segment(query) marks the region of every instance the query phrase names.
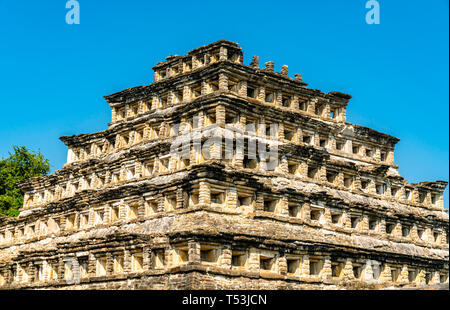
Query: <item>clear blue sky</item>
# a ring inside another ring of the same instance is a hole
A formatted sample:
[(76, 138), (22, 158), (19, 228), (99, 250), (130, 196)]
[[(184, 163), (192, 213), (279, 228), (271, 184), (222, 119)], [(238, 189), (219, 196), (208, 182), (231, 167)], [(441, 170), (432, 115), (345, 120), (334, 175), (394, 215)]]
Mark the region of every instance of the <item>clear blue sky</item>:
[[(244, 48), (244, 63), (249, 64), (252, 55), (260, 55), (260, 64), (273, 59), (277, 72), (284, 63), (289, 66), (290, 74), (301, 73), (309, 86), (327, 92), (337, 90), (354, 95), (348, 107), (348, 121), (373, 128), (400, 138), (394, 155), (401, 173), (409, 182), (449, 180), (449, 55), (448, 0), (421, 1), (417, 0), (380, 0), (381, 24), (369, 25), (365, 23), (366, 0), (224, 1), (164, 1), (132, 0), (126, 1), (80, 0), (80, 25), (66, 25), (66, 0), (38, 1), (0, 0), (0, 87), (1, 93), (0, 156), (7, 156), (13, 145), (21, 145), (40, 150), (51, 162), (53, 171), (62, 167), (66, 159), (66, 146), (57, 139), (61, 136), (105, 130), (110, 119), (110, 109), (102, 96), (130, 87), (152, 83), (153, 79), (151, 67), (171, 54), (183, 54), (191, 49), (221, 39), (237, 41)], [(448, 209), (448, 189), (444, 201)]]

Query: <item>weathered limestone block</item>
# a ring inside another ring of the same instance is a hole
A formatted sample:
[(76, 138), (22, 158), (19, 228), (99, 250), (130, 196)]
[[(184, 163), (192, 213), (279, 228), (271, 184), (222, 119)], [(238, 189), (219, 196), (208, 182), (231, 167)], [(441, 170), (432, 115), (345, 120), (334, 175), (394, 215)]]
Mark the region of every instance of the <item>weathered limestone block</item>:
[(242, 114), (239, 117), (239, 121), (240, 129), (243, 131), (245, 131), (246, 127), (247, 119), (246, 115)]
[(129, 249), (125, 249), (124, 251), (124, 255), (123, 266), (124, 273), (128, 273), (131, 272), (132, 268), (132, 257), (131, 253)]
[(352, 228), (351, 225), (351, 217), (348, 211), (344, 211), (342, 215), (342, 223), (343, 227), (348, 228), (346, 229), (350, 229)]
[(313, 140), (313, 144), (315, 148), (319, 148), (320, 146), (320, 136), (317, 132), (316, 134), (315, 132)]
[(256, 131), (256, 135), (259, 137), (265, 137), (266, 135), (266, 122), (264, 117), (262, 117), (259, 119), (259, 123), (257, 124)]
[(361, 191), (361, 179), (360, 175), (356, 175), (354, 181), (354, 189), (356, 189), (360, 191)]
[(345, 122), (346, 120), (346, 109), (344, 108), (340, 109), (339, 108), (339, 112), (337, 120), (340, 122)]
[(308, 277), (310, 274), (310, 264), (309, 255), (303, 255), (301, 269), (301, 276)]
[(390, 151), (388, 151), (386, 160), (387, 164), (392, 165), (396, 164), (394, 162), (394, 153), (391, 149)]
[(329, 118), (330, 116), (330, 105), (327, 103), (326, 103), (321, 116)]
[(258, 192), (257, 194), (256, 192), (256, 200), (255, 207), (255, 211), (263, 211), (264, 209), (264, 196), (263, 194)]
[(363, 215), (363, 216), (359, 225), (360, 230), (363, 231), (368, 231), (369, 229), (369, 219), (368, 215)]
[(377, 148), (375, 149), (374, 160), (379, 161), (381, 158), (381, 152), (380, 148)]
[(287, 261), (285, 256), (282, 256), (278, 258), (278, 272), (283, 275), (286, 275), (287, 273)]
[(210, 64), (211, 60), (211, 54), (209, 53), (205, 53), (204, 55), (204, 59), (203, 64), (208, 65), (206, 64)]
[(169, 134), (168, 127), (169, 127), (167, 122), (162, 122), (159, 128), (158, 135), (161, 137), (167, 137)]
[(193, 55), (192, 58), (192, 69), (195, 70), (200, 66), (199, 60), (198, 60), (197, 56)]
[(265, 95), (266, 97), (265, 87), (259, 87), (258, 90), (258, 94), (257, 99), (262, 102), (265, 102)]
[(162, 256), (162, 265), (158, 268), (164, 269), (166, 268), (172, 260), (172, 256), (173, 252), (169, 250), (171, 249), (170, 248), (167, 244), (167, 246), (162, 249), (161, 248), (162, 253), (161, 258)]
[(337, 176), (336, 185), (340, 187), (344, 187), (344, 173), (341, 171), (340, 171)]
[(296, 110), (300, 109), (299, 108), (299, 97), (296, 95), (294, 95), (292, 99), (291, 105), (291, 109), (292, 108)]
[(278, 126), (278, 130), (277, 134), (278, 140), (282, 140), (285, 139), (285, 134), (284, 134), (285, 132), (284, 125), (283, 123), (279, 123)]
[(446, 232), (442, 231), (440, 235), (439, 240), (441, 242), (439, 242), (442, 247), (448, 247), (448, 232)]
[(208, 183), (204, 182), (206, 181), (202, 181), (200, 182), (199, 195), (199, 203), (202, 204), (210, 204), (210, 189)]
[(289, 207), (288, 196), (286, 195), (282, 197), (279, 204), (280, 215), (285, 216), (289, 216)]
[(112, 122), (116, 122), (117, 120), (117, 110), (116, 108), (112, 108), (112, 115), (111, 119), (112, 117)]
[[(193, 142), (192, 147), (189, 153), (189, 161), (193, 164), (197, 164), (198, 162), (198, 155), (199, 155), (197, 151), (198, 147), (198, 146), (195, 142), (194, 144)], [(201, 146), (200, 147), (201, 149)]]
[(430, 282), (430, 284), (436, 284), (440, 283), (440, 272), (438, 271), (433, 271), (432, 274)]
[(146, 112), (147, 112), (147, 106), (145, 101), (141, 100), (138, 103), (138, 114), (142, 114)]
[(398, 282), (401, 283), (408, 283), (409, 281), (408, 271), (408, 267), (407, 265), (403, 265), (399, 276), (398, 278)]
[(436, 208), (443, 209), (444, 207), (444, 201), (443, 196), (444, 195), (440, 194), (437, 201), (436, 206)]
[(158, 95), (157, 97), (156, 95), (152, 97), (151, 110), (155, 110), (159, 109), (159, 100)]
[(89, 226), (93, 226), (95, 223), (95, 216), (94, 209), (91, 208), (89, 211), (89, 215), (88, 224)]
[(308, 163), (304, 161), (302, 161), (299, 166), (299, 171), (301, 175), (301, 176), (306, 177), (307, 177), (308, 173)]
[(330, 208), (326, 207), (325, 209), (324, 207), (324, 213), (321, 220), (323, 224), (328, 224), (332, 223), (331, 213)]
[(175, 95), (173, 91), (169, 91), (167, 101), (167, 106), (169, 107), (174, 105), (175, 103)]
[(227, 207), (232, 210), (236, 210), (238, 203), (237, 204), (238, 200), (237, 191), (236, 187), (231, 187), (227, 192), (227, 200), (226, 198), (227, 203)]
[(383, 282), (391, 282), (392, 280), (391, 268), (390, 267), (388, 264), (385, 264), (380, 275), (380, 281)]
[(129, 104), (125, 104), (125, 117), (127, 118), (131, 118), (133, 116), (132, 111), (132, 109), (131, 109)]
[(401, 223), (397, 222), (396, 224), (395, 222), (395, 227), (393, 231), (392, 230), (392, 235), (397, 238), (403, 237), (402, 236), (402, 230)]
[(336, 140), (334, 136), (330, 136), (329, 139), (328, 148), (332, 150), (336, 150)]
[(332, 276), (331, 259), (329, 256), (327, 256), (324, 258), (324, 262), (322, 270), (320, 275), (322, 279), (330, 279)]
[(413, 240), (418, 241), (420, 239), (418, 235), (418, 232), (417, 225), (413, 225), (411, 228), (410, 232), (410, 236)]
[(390, 186), (386, 186), (385, 192), (384, 192), (383, 196), (387, 198), (388, 199), (392, 196), (391, 189), (391, 187)]
[(417, 278), (416, 284), (420, 286), (425, 285), (426, 285), (426, 270), (424, 269), (420, 269), (418, 273)]
[(200, 111), (198, 114), (198, 119), (197, 117), (198, 124), (196, 125), (194, 125), (194, 127), (199, 128), (204, 128), (205, 126), (206, 116), (205, 118), (205, 113), (204, 111)]
[(152, 267), (152, 251), (150, 247), (148, 246), (144, 246), (143, 249), (143, 270), (150, 270)]
[(242, 96), (246, 97), (247, 95), (247, 81), (243, 80), (238, 83), (238, 93), (241, 97)]
[(176, 170), (177, 166), (178, 160), (177, 156), (171, 156), (169, 160), (169, 165), (168, 169), (169, 171), (173, 171)]
[(185, 197), (184, 192), (182, 188), (178, 188), (176, 192), (176, 209), (180, 209), (184, 207)]
[(114, 262), (112, 253), (108, 252), (107, 254), (106, 252), (106, 273), (108, 274), (112, 274), (114, 271)]
[(370, 180), (368, 186), (367, 185), (368, 192), (372, 194), (376, 194), (376, 185), (374, 181), (375, 180)]
[(276, 90), (275, 99), (275, 105), (278, 106), (282, 106), (282, 92), (278, 90), (277, 92)]
[(286, 173), (286, 175), (289, 171), (288, 170), (288, 162), (286, 157), (284, 155), (281, 160), (280, 167), (280, 169), (282, 173)]
[(307, 221), (309, 221), (311, 219), (310, 210), (310, 204), (308, 203), (304, 203), (302, 207), (302, 218)]
[(343, 275), (344, 279), (351, 280), (355, 279), (354, 278), (354, 275), (352, 261), (351, 259), (346, 259), (345, 264), (343, 270)]
[(65, 231), (66, 227), (66, 218), (65, 216), (61, 216), (59, 219), (59, 225), (61, 232)]
[(253, 55), (252, 60), (250, 64), (250, 67), (258, 69), (259, 67), (259, 56), (254, 56)]
[(288, 71), (288, 67), (287, 65), (283, 65), (280, 72), (282, 76), (288, 77), (289, 76)]
[(160, 212), (164, 212), (165, 210), (165, 197), (161, 194), (157, 196), (157, 204), (158, 202), (157, 211)]
[(228, 56), (227, 57), (228, 52), (227, 48), (226, 48), (222, 46), (220, 47), (219, 56), (219, 60), (226, 60)]
[(248, 264), (250, 272), (251, 271), (259, 271), (260, 267), (259, 256), (257, 249), (253, 248), (252, 247), (249, 251)]
[(362, 278), (363, 281), (370, 282), (374, 280), (376, 270), (378, 273), (378, 267), (375, 267), (372, 262), (373, 261), (367, 260), (366, 259), (366, 263), (364, 266), (364, 270)]
[(220, 265), (222, 268), (230, 269), (231, 268), (232, 258), (232, 253), (231, 248), (229, 245), (225, 245), (222, 250), (221, 256)]
[(274, 72), (274, 63), (273, 61), (269, 61), (265, 63), (265, 70), (269, 72)]
[(226, 112), (225, 110), (225, 106), (221, 105), (220, 105), (216, 107), (216, 122), (219, 127), (225, 128), (225, 123), (226, 115), (225, 117)]
[(244, 151), (243, 148), (239, 147), (236, 150), (235, 155), (233, 159), (233, 165), (238, 168), (243, 168)]
[(79, 283), (81, 277), (80, 270), (80, 266), (78, 261), (76, 258), (72, 258), (71, 261), (71, 267), (70, 267), (72, 271), (72, 279), (70, 279), (70, 282), (75, 283)]
[(383, 234), (383, 236), (386, 232), (386, 220), (385, 218), (381, 218), (379, 223), (378, 228), (379, 233)]
[(431, 193), (429, 192), (427, 192), (424, 200), (424, 204), (428, 206), (431, 206), (432, 205), (431, 198)]
[(426, 227), (424, 233), (424, 241), (429, 242), (433, 242), (433, 235), (432, 231), (430, 227)]
[(187, 102), (190, 101), (191, 97), (191, 90), (189, 86), (185, 85), (184, 87), (183, 85), (182, 100), (183, 102)]
[[(30, 261), (28, 264), (24, 266), (24, 270), (27, 275), (28, 275), (28, 279), (26, 279), (30, 282), (38, 282), (39, 280), (38, 271), (34, 264), (33, 265)], [(26, 280), (25, 282), (27, 282)]]
[(419, 191), (417, 189), (413, 189), (412, 194), (412, 201), (416, 203), (419, 203)]
[(318, 173), (318, 177), (317, 180), (324, 183), (327, 182), (327, 176), (326, 167), (327, 166), (324, 165), (320, 166)]
[(312, 99), (308, 101), (307, 106), (307, 112), (313, 114), (315, 113), (316, 106), (318, 102), (318, 99), (316, 98), (312, 98)]
[(87, 272), (89, 276), (95, 276), (96, 274), (96, 258), (94, 254), (92, 253), (90, 253), (88, 257), (88, 266)]

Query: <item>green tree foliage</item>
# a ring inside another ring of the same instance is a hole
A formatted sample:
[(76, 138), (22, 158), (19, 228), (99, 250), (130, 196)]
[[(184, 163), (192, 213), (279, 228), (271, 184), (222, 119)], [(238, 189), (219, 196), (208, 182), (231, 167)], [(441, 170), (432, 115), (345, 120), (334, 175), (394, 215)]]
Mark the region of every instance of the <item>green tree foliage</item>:
[(14, 152), (9, 154), (9, 157), (4, 159), (0, 159), (0, 215), (11, 216), (17, 216), (23, 204), (23, 195), (17, 184), (19, 182), (26, 179), (42, 175), (48, 174), (50, 170), (49, 162), (39, 151), (37, 152), (30, 151), (24, 146), (13, 146)]

